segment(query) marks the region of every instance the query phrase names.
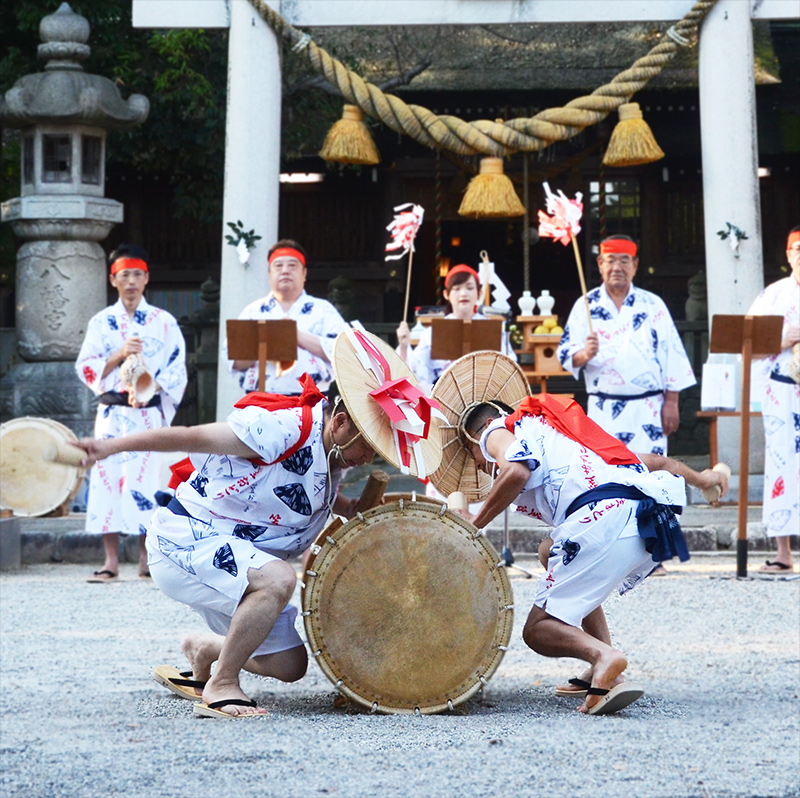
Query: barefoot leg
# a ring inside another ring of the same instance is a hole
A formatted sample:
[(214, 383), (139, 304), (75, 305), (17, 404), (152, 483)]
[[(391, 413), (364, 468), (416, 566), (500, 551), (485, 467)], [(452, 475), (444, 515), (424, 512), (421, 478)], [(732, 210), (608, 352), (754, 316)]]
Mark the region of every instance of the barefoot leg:
[[(523, 637), (527, 645), (540, 654), (551, 657), (573, 657), (589, 663), (592, 676), (592, 686), (609, 690), (627, 667), (627, 660), (624, 654), (605, 642), (576, 627), (571, 626), (547, 614), (544, 609), (534, 606), (531, 611), (525, 625)], [(580, 707), (581, 711), (586, 711), (600, 699), (596, 696), (588, 696), (585, 704)]]
[[(203, 691), (203, 699), (208, 704), (228, 698), (247, 699), (239, 684), (239, 674), (251, 659), (251, 655), (266, 638), (291, 597), (296, 581), (293, 566), (281, 561), (273, 561), (258, 569), (250, 569), (248, 573), (248, 586), (232, 618), (228, 632), (219, 649), (216, 670), (209, 678)], [(260, 714), (264, 710), (233, 705), (222, 705), (218, 709), (231, 715), (246, 714)]]

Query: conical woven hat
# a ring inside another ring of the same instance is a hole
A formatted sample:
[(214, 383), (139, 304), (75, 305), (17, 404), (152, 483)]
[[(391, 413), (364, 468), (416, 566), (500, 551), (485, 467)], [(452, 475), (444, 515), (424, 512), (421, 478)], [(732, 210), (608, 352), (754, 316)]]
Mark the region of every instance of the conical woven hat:
[[(338, 389), (351, 418), (371, 447), (389, 463), (400, 469), (400, 461), (389, 418), (370, 392), (381, 386), (373, 371), (364, 368), (347, 333), (339, 333), (334, 345), (332, 364)], [(433, 418), (427, 439), (420, 440), (423, 463), (417, 463), (416, 456), (412, 448), (409, 473), (414, 476), (429, 474), (438, 467), (441, 459), (441, 443), (440, 422)], [(418, 389), (419, 384), (406, 364), (383, 340), (374, 335), (364, 331), (363, 335), (378, 349), (389, 365), (392, 380), (405, 378)]]
[(441, 494), (448, 496), (455, 491), (462, 491), (469, 501), (481, 501), (491, 489), (491, 478), (477, 468), (474, 460), (465, 447), (461, 432), (465, 417), (476, 404), (497, 400), (515, 409), (529, 394), (528, 382), (520, 367), (508, 357), (496, 351), (477, 351), (469, 354), (453, 362), (440, 377), (433, 390), (433, 396), (438, 402), (449, 423), (442, 425), (442, 460), (440, 466), (430, 477), (432, 483)]

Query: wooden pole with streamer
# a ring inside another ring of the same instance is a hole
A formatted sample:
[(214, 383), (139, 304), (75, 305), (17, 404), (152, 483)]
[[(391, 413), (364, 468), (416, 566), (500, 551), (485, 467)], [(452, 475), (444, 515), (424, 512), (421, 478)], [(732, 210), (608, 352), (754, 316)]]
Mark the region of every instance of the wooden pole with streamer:
[(588, 324), (590, 333), (593, 333), (593, 330), (590, 311), (589, 307), (587, 291), (581, 258), (576, 236), (571, 233), (571, 239), (575, 256), (582, 293), (586, 311)]

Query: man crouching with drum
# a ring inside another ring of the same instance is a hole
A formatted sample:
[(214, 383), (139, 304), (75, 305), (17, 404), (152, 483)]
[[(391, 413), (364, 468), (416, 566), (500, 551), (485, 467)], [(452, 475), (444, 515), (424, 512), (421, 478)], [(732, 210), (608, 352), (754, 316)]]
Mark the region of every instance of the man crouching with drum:
[[(295, 567), (285, 560), (306, 550), (330, 519), (332, 498), (332, 470), (371, 463), (377, 449), (388, 460), (396, 455), (381, 442), (394, 440), (393, 427), (381, 389), (388, 385), (394, 398), (404, 389), (406, 418), (427, 401), (415, 387), (408, 369), (385, 343), (366, 333), (349, 330), (340, 334), (334, 347), (334, 365), (343, 404), (329, 405), (307, 373), (300, 377), (302, 392), (297, 398), (253, 391), (238, 402), (226, 422), (151, 430), (116, 439), (82, 439), (77, 445), (86, 452), (85, 466), (121, 451), (183, 451), (193, 453), (185, 465), (185, 477), (168, 506), (157, 509), (147, 532), (148, 563), (154, 582), (165, 594), (197, 611), (214, 634), (187, 635), (181, 647), (191, 667), (187, 673), (162, 664), (153, 671), (154, 679), (180, 697), (196, 700), (192, 714), (233, 719), (264, 714), (239, 686), (241, 670), (291, 683), (306, 674), (307, 653), (295, 626), (297, 609), (289, 604), (296, 584)], [(439, 450), (437, 436), (429, 445)]]
[(675, 555), (688, 559), (685, 541), (670, 507), (686, 504), (685, 479), (699, 487), (720, 486), (724, 494), (728, 478), (710, 469), (699, 473), (663, 456), (636, 455), (592, 421), (573, 400), (563, 396), (542, 394), (524, 399), (515, 413), (492, 402), (476, 403), (465, 415), (460, 429), (463, 441), (480, 469), (497, 476), (482, 509), (470, 520), (481, 529), (513, 502), (518, 511), (539, 518), (554, 527), (551, 544), (542, 559), (547, 572), (542, 580), (522, 634), (525, 643), (536, 652), (548, 657), (573, 657), (589, 663), (589, 670), (573, 682), (584, 689), (559, 688), (558, 695), (586, 695), (579, 711), (590, 714), (612, 714), (642, 697), (644, 689), (621, 679), (628, 663), (625, 654), (613, 647), (601, 604), (616, 587), (622, 594), (640, 583), (662, 561)]

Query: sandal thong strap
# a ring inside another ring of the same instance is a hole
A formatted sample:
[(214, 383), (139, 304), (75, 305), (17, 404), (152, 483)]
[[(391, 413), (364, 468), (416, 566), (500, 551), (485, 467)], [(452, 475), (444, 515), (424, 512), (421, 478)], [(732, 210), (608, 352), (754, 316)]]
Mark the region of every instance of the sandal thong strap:
[(587, 690), (591, 687), (591, 683), (584, 680), (576, 677), (577, 678), (569, 678), (568, 683), (580, 688), (581, 689), (587, 689)]
[(606, 695), (611, 691), (607, 689), (592, 687), (587, 688), (587, 695), (604, 696)]
[(256, 707), (256, 700), (248, 700), (235, 698), (233, 699), (227, 699), (214, 702), (207, 704), (209, 709), (217, 709), (226, 705), (232, 705), (252, 707)]

